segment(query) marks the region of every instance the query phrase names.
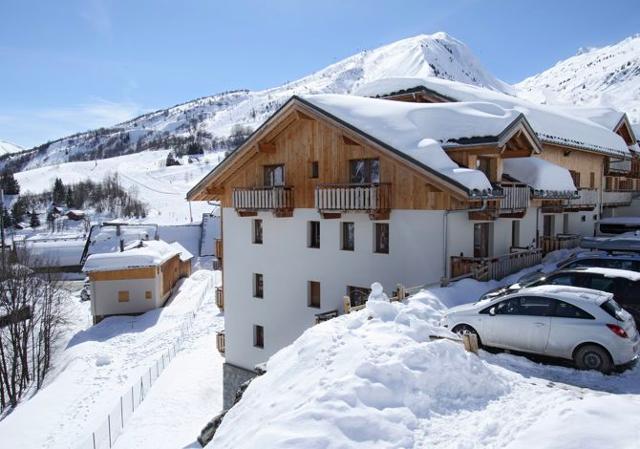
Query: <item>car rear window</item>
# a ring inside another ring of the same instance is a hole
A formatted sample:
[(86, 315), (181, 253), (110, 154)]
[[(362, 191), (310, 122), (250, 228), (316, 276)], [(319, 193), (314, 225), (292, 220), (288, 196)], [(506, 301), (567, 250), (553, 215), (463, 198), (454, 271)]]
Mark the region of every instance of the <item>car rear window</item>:
[(622, 321), (622, 308), (613, 300), (606, 300), (600, 307), (611, 316), (616, 319)]

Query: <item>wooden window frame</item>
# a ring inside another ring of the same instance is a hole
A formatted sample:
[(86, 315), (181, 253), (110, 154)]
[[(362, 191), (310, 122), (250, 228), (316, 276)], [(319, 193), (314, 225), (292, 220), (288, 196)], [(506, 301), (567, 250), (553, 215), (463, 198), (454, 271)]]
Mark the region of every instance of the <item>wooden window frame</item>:
[[(312, 308), (321, 309), (321, 285), (319, 281), (308, 281), (307, 286), (308, 293), (307, 306)], [(315, 286), (317, 288), (317, 292), (313, 291)]]
[(253, 345), (255, 348), (264, 349), (264, 327), (260, 325), (255, 325), (254, 323), (253, 328)]
[(318, 179), (319, 177), (319, 162), (317, 161), (311, 161), (310, 166), (310, 178), (313, 179)]
[(145, 299), (148, 300), (153, 300), (153, 292), (150, 290), (146, 290), (145, 293)]
[[(379, 184), (381, 176), (380, 175), (380, 162), (379, 158), (361, 158), (359, 159), (351, 159), (348, 166), (349, 172), (349, 184)], [(364, 180), (355, 180), (354, 173), (354, 165), (359, 163), (363, 163)], [(375, 178), (373, 177), (374, 173), (373, 169), (374, 163), (377, 165), (377, 175)]]
[(347, 295), (350, 299), (352, 306), (358, 306), (366, 303), (369, 295), (370, 295), (371, 289), (366, 287), (361, 287), (349, 285), (346, 289), (347, 291)]
[[(355, 251), (355, 222), (341, 222), (340, 229), (340, 246), (341, 250), (346, 251)], [(353, 237), (351, 245), (347, 245), (347, 239), (345, 238), (347, 234), (347, 228), (351, 225), (353, 232), (352, 231)]]
[(253, 297), (259, 299), (264, 299), (264, 277), (262, 273), (253, 273), (252, 281), (253, 289)]
[[(379, 254), (390, 254), (390, 227), (389, 223), (374, 223), (374, 253)], [(381, 235), (380, 230), (386, 228), (386, 246), (381, 244)]]
[[(252, 221), (252, 243), (255, 244), (263, 244), (263, 238), (264, 232), (263, 223), (262, 219), (255, 219), (253, 220)], [(258, 230), (259, 228), (259, 232), (258, 234)]]
[(130, 294), (129, 290), (120, 290), (122, 291), (118, 291), (118, 301), (119, 303), (128, 302), (130, 301)]
[[(281, 187), (285, 185), (285, 179), (286, 174), (285, 169), (285, 164), (272, 164), (268, 165), (263, 165), (263, 187)], [(276, 182), (276, 181), (272, 175), (277, 168), (281, 168), (282, 172), (282, 178), (280, 183)]]
[[(314, 249), (319, 249), (321, 245), (321, 228), (320, 221), (314, 220), (309, 221), (307, 226), (308, 230), (307, 247)], [(317, 228), (317, 236), (315, 235), (314, 228)]]

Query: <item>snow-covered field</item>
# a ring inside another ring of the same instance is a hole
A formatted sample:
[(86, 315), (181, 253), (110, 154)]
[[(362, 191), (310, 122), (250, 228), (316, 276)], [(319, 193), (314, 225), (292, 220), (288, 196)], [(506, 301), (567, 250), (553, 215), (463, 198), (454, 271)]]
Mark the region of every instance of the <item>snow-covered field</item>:
[(461, 344), (447, 340), (431, 340), (431, 336), (446, 332), (437, 325), (446, 307), (469, 301), (471, 291), (477, 296), (491, 285), (465, 280), (452, 288), (441, 288), (420, 292), (404, 303), (369, 302), (364, 310), (332, 320), (312, 328), (269, 360), (266, 373), (251, 384), (239, 404), (230, 411), (207, 449), (318, 448), (444, 448), (459, 449), (482, 448), (548, 448), (577, 449), (611, 447), (632, 449), (640, 447), (640, 366), (613, 377), (556, 366), (542, 365), (518, 356), (481, 351), (479, 357), (464, 351)]
[[(188, 223), (190, 219), (189, 203), (185, 200), (186, 192), (218, 163), (223, 158), (223, 153), (211, 153), (206, 155), (199, 161), (189, 164), (166, 167), (165, 162), (168, 150), (150, 151), (94, 161), (71, 162), (43, 167), (16, 173), (16, 177), (24, 192), (38, 193), (51, 189), (56, 178), (61, 178), (65, 184), (88, 180), (99, 181), (108, 175), (118, 173), (120, 184), (127, 189), (134, 191), (141, 200), (148, 204), (150, 212), (145, 222), (161, 224), (171, 224)], [(203, 213), (209, 213), (214, 208), (205, 202), (192, 202), (192, 212), (194, 221), (199, 221)]]
[[(170, 304), (163, 308), (133, 317), (111, 317), (90, 328), (88, 303), (76, 303), (75, 323), (85, 323), (86, 327), (73, 335), (63, 352), (56, 357), (54, 369), (43, 389), (20, 405), (0, 423), (1, 447), (6, 448), (76, 448), (102, 424), (118, 399), (158, 356), (174, 345), (184, 329), (184, 323), (204, 299), (202, 323), (197, 315), (192, 342), (186, 342), (187, 352), (179, 355), (174, 364), (188, 363), (190, 349), (205, 344), (198, 340), (221, 326), (222, 319), (213, 302), (213, 287), (220, 282), (220, 272), (200, 270), (180, 284)], [(202, 423), (190, 423), (195, 427), (201, 426), (211, 417), (206, 417)], [(162, 377), (158, 381), (159, 390), (165, 388)], [(213, 402), (210, 410), (212, 415), (218, 412)], [(215, 362), (213, 344), (209, 355)], [(201, 373), (190, 373), (194, 381)], [(180, 368), (169, 366), (169, 371)]]

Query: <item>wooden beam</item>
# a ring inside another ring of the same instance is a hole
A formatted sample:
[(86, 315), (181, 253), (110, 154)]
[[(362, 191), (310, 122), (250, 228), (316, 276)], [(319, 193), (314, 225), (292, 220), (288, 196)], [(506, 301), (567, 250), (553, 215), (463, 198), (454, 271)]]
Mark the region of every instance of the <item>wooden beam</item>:
[(258, 152), (272, 154), (276, 152), (276, 147), (275, 143), (271, 142), (259, 142), (257, 146), (258, 148)]

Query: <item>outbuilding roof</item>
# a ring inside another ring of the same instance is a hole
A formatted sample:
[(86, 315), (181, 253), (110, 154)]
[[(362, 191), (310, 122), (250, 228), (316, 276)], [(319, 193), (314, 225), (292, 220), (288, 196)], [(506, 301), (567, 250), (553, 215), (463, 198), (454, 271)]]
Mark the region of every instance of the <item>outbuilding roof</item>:
[(147, 241), (139, 241), (126, 247), (124, 251), (93, 254), (88, 257), (83, 268), (85, 272), (109, 271), (125, 269), (155, 266), (159, 266), (168, 260), (178, 255), (183, 260), (188, 260), (193, 256), (179, 244), (169, 244), (160, 240), (151, 240)]

